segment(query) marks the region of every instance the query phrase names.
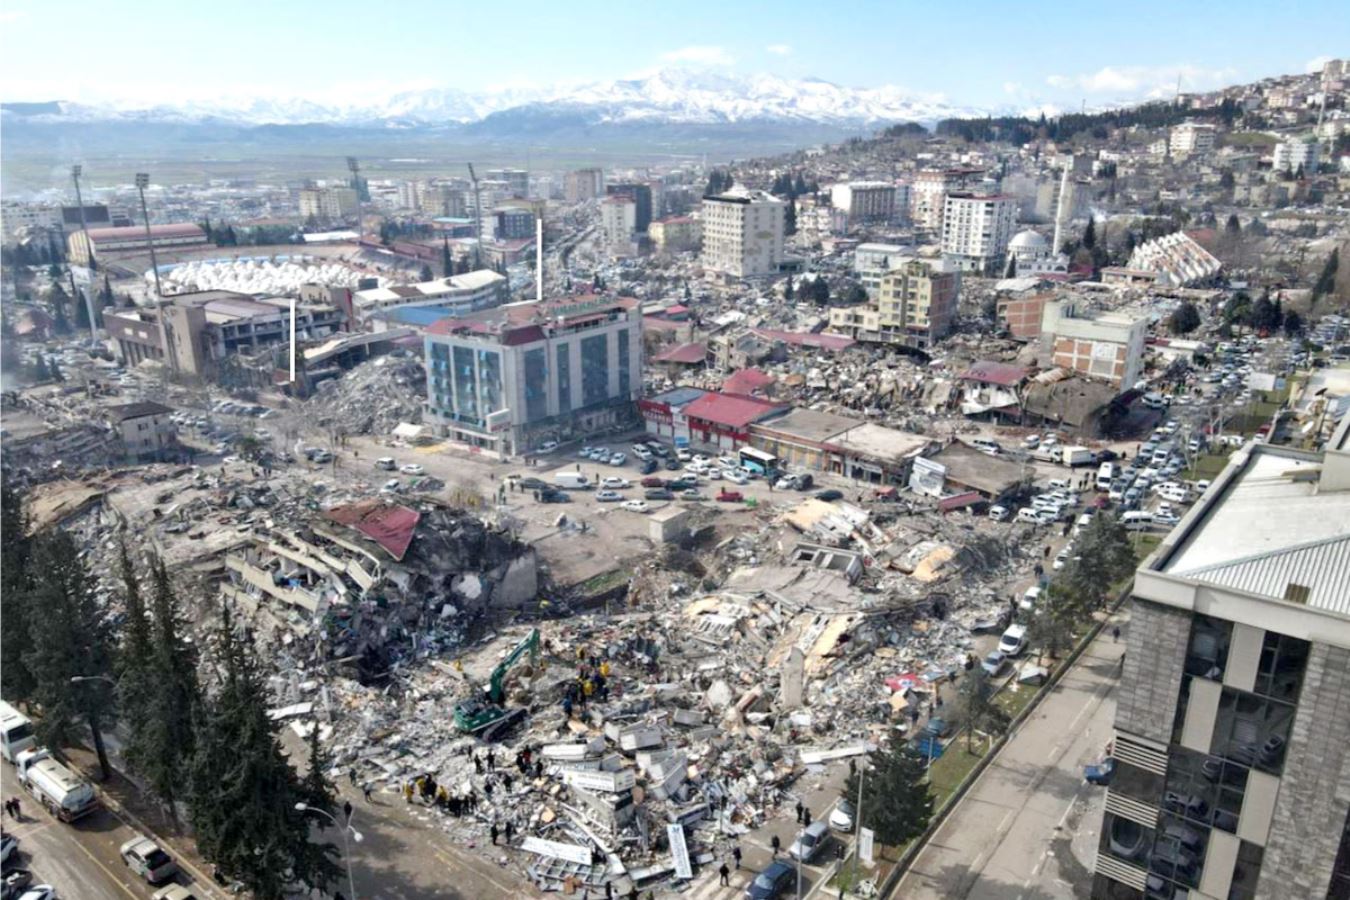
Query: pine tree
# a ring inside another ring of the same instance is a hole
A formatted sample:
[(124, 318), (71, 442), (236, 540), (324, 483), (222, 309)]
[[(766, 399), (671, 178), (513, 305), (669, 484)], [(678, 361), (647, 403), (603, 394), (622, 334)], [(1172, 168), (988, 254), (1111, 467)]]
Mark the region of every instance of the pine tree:
[(1090, 250), (1095, 246), (1096, 240), (1094, 220), (1090, 217), (1085, 230), (1082, 240), (1082, 246)]
[(967, 673), (960, 686), (959, 695), (959, 707), (962, 724), (966, 731), (967, 750), (971, 751), (974, 731), (993, 733), (1004, 729), (1008, 722), (1008, 716), (993, 700), (993, 687), (988, 674), (981, 665), (976, 665)]
[(1201, 320), (1195, 304), (1187, 300), (1180, 304), (1169, 318), (1168, 323), (1170, 330), (1175, 334), (1188, 334), (1200, 326)]
[(454, 274), (454, 264), (450, 249), (448, 245), (448, 238), (443, 238), (442, 253), (442, 260), (441, 258), (443, 276), (447, 278)]
[(36, 680), (34, 698), (44, 710), (36, 729), (41, 742), (55, 749), (70, 745), (78, 738), (81, 723), (89, 726), (104, 778), (111, 776), (101, 729), (112, 705), (110, 685), (104, 680), (112, 677), (112, 644), (109, 626), (93, 597), (93, 584), (74, 539), (67, 531), (51, 531), (38, 536), (33, 551), (33, 572), (42, 572), (42, 578), (33, 582), (29, 598), (31, 647), (23, 661)]
[(155, 674), (155, 708), (158, 719), (154, 733), (158, 740), (159, 750), (145, 772), (157, 794), (173, 811), (175, 802), (182, 798), (195, 741), (194, 720), (201, 703), (195, 646), (182, 636), (186, 630), (177, 595), (162, 559), (156, 558), (151, 562), (152, 598), (154, 627), (151, 636), (152, 669)]
[(909, 744), (896, 741), (889, 748), (871, 752), (864, 770), (849, 775), (841, 792), (841, 798), (855, 804), (859, 797), (859, 779), (862, 778), (862, 807), (858, 816), (860, 827), (872, 829), (877, 840), (884, 845), (900, 846), (926, 830), (933, 813), (934, 801), (925, 777), (925, 760), (915, 752)]
[(793, 196), (794, 198), (808, 193), (808, 187), (801, 173), (797, 172), (793, 187)]
[(810, 287), (811, 296), (815, 303), (820, 306), (827, 306), (830, 300), (830, 290), (829, 285), (825, 278), (821, 275), (817, 275), (812, 281)]
[(789, 200), (784, 213), (784, 236), (791, 236), (797, 233), (797, 212), (795, 200)]
[(1043, 660), (1047, 653), (1053, 660), (1071, 646), (1076, 628), (1083, 615), (1082, 608), (1063, 577), (1049, 584), (1038, 599), (1035, 615), (1029, 619), (1027, 639), (1029, 643), (1037, 649), (1038, 660)]
[(784, 300), (790, 302), (794, 299), (794, 280), (790, 275), (786, 282), (784, 290)]
[[(323, 810), (339, 818), (338, 812), (336, 787), (327, 774), (332, 768), (331, 758), (321, 743), (319, 724), (315, 722), (308, 737), (308, 769), (302, 785), (303, 802), (312, 807)], [(320, 829), (325, 828), (328, 821), (319, 816)]]
[(419, 272), (419, 282), (429, 282), (434, 280), (434, 274), (429, 264), (423, 264)]
[(22, 496), (6, 481), (0, 484), (0, 622), (4, 623), (0, 631), (0, 691), (7, 700), (24, 703), (34, 694), (36, 682), (23, 657), (31, 645), (29, 620), (30, 576), (32, 541), (27, 535), (27, 518), (22, 505)]
[(1121, 521), (1114, 516), (1098, 515), (1083, 530), (1077, 543), (1078, 559), (1067, 567), (1062, 578), (1087, 610), (1095, 610), (1103, 604), (1113, 586), (1129, 576), (1133, 572), (1137, 562), (1129, 535)]
[(215, 640), (214, 655), (223, 677), (213, 696), (203, 702), (197, 745), (190, 765), (189, 790), (190, 819), (202, 854), (216, 865), (223, 876), (241, 882), (259, 900), (282, 900), (289, 895), (293, 883), (321, 889), (334, 882), (338, 874), (333, 845), (310, 841), (310, 819), (294, 806), (307, 801), (302, 783), (280, 749), (276, 724), (266, 715), (269, 704), (261, 667), (249, 642), (237, 636), (227, 612)]

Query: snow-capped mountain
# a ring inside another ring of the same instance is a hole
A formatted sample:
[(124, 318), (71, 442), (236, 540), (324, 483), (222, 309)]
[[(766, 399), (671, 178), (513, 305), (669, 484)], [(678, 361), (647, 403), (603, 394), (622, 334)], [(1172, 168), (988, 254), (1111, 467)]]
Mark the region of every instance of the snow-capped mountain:
[(327, 103), (299, 97), (230, 97), (146, 108), (126, 101), (95, 105), (59, 102), (60, 112), (25, 113), (23, 118), (55, 122), (132, 121), (182, 123), (207, 122), (246, 125), (442, 125), (475, 123), (500, 113), (559, 115), (585, 119), (593, 123), (673, 123), (704, 124), (781, 121), (842, 125), (903, 121), (931, 122), (944, 117), (979, 113), (950, 106), (940, 97), (919, 95), (895, 86), (851, 88), (816, 79), (794, 80), (766, 74), (745, 76), (669, 67), (639, 78), (541, 88), (472, 93), (447, 87), (403, 91), (375, 102)]

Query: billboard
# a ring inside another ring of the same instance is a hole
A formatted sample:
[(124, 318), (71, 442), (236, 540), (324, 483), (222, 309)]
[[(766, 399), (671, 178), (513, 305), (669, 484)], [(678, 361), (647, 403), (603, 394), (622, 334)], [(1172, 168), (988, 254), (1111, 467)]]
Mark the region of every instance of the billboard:
[(946, 474), (946, 466), (923, 457), (916, 457), (913, 461), (909, 482), (909, 486), (914, 492), (936, 497), (941, 497)]
[(489, 432), (495, 434), (509, 431), (511, 427), (511, 411), (508, 409), (502, 409), (487, 414), (486, 419), (486, 427)]

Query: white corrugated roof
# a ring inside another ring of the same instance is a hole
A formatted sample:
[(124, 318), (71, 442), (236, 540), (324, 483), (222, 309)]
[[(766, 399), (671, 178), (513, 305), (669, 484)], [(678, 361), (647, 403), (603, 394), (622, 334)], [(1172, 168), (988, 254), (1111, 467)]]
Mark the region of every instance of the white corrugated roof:
[(1290, 585), (1297, 585), (1308, 589), (1307, 605), (1350, 616), (1350, 533), (1190, 570), (1174, 571), (1179, 576), (1277, 599), (1285, 599)]

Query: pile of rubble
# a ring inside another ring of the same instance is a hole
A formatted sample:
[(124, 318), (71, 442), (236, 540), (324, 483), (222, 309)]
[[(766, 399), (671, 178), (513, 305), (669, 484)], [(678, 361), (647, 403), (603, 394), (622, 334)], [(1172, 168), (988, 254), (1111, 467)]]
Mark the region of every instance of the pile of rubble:
[(306, 405), (306, 415), (334, 431), (344, 434), (388, 434), (401, 422), (420, 424), (425, 397), (425, 369), (416, 358), (389, 355), (378, 357), (354, 367), (340, 378), (322, 382)]

